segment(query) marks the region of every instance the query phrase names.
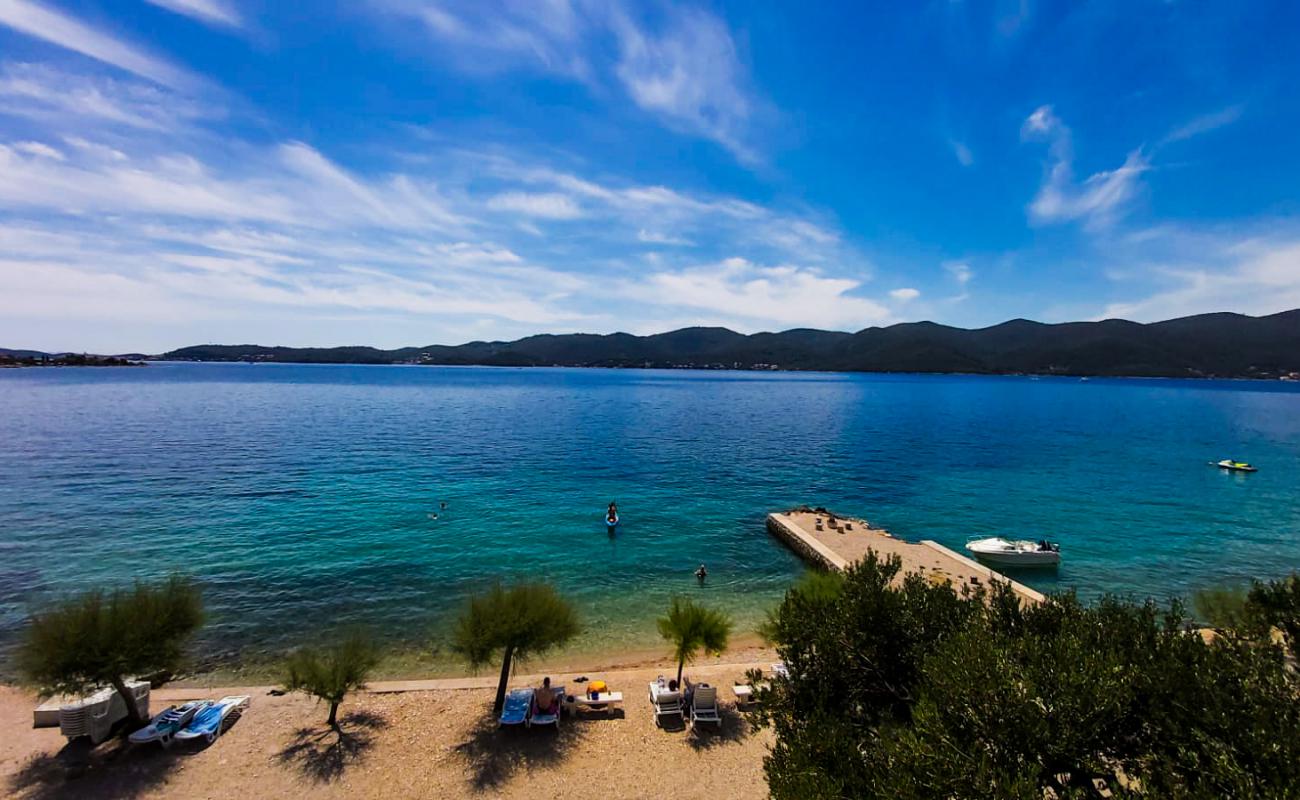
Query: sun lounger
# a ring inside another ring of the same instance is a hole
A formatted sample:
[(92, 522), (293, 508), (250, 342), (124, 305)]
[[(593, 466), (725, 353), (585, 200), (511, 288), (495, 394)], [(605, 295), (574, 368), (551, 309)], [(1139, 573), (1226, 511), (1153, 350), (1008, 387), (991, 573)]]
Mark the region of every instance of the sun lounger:
[(541, 725), (553, 725), (558, 729), (560, 725), (563, 701), (566, 696), (565, 686), (552, 687), (555, 694), (555, 701), (552, 709), (542, 709), (537, 706), (535, 692), (531, 704), (531, 712), (527, 723), (529, 727)]
[(660, 717), (675, 715), (681, 719), (683, 712), (681, 691), (671, 691), (659, 686), (658, 683), (649, 683), (649, 696), (654, 710), (656, 726), (660, 724)]
[(692, 694), (692, 699), (689, 717), (692, 728), (699, 722), (711, 723), (721, 726), (722, 721), (719, 711), (716, 688), (708, 685), (700, 685), (695, 688)]
[(249, 695), (224, 697), (209, 706), (198, 711), (188, 725), (175, 734), (175, 738), (179, 740), (205, 739), (209, 743), (213, 742), (222, 734), (226, 722), (232, 715), (236, 716), (249, 706), (250, 699)]
[(787, 678), (789, 677), (788, 667), (782, 662), (776, 662), (771, 665), (771, 672), (778, 677)]
[[(129, 715), (122, 695), (109, 686), (86, 697), (52, 699), (38, 708), (35, 715), (37, 727), (58, 725), (62, 734), (70, 739), (88, 737), (93, 744), (98, 744), (108, 738), (115, 725)], [(142, 715), (149, 716), (150, 685), (147, 681), (130, 680), (126, 685)]]
[(534, 690), (530, 688), (513, 689), (507, 694), (499, 721), (500, 726), (515, 725), (525, 725), (528, 720), (533, 703)]
[(142, 744), (156, 741), (165, 747), (169, 747), (174, 736), (189, 723), (198, 712), (212, 704), (210, 700), (190, 701), (180, 706), (170, 707), (154, 717), (150, 724), (129, 735), (129, 741), (134, 744)]

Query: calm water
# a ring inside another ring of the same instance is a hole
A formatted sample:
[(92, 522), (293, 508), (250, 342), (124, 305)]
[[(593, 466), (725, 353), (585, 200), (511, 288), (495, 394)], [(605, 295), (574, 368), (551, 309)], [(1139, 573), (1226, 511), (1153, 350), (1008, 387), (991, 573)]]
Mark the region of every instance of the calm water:
[[(1300, 391), (1275, 383), (742, 373), (155, 363), (144, 369), (0, 370), (0, 653), (11, 648), (32, 605), (64, 591), (184, 570), (201, 578), (212, 620), (201, 638), (207, 660), (272, 655), (323, 623), (366, 622), (411, 645), (438, 639), (466, 596), (498, 576), (544, 577), (578, 602), (588, 627), (579, 650), (654, 645), (653, 619), (674, 593), (690, 593), (734, 612), (742, 626), (752, 626), (801, 570), (801, 563), (763, 531), (764, 513), (806, 501), (867, 518), (907, 538), (933, 538), (957, 548), (973, 535), (1049, 536), (1061, 541), (1065, 564), (1056, 576), (1017, 576), (1045, 591), (1073, 587), (1090, 596), (1107, 590), (1167, 598), (1210, 583), (1280, 575), (1300, 565)], [(1248, 459), (1262, 470), (1255, 475), (1227, 475), (1205, 463), (1226, 456)], [(600, 516), (609, 499), (617, 499), (625, 521), (616, 538), (607, 536)], [(711, 570), (707, 586), (697, 586), (690, 573), (702, 561)]]

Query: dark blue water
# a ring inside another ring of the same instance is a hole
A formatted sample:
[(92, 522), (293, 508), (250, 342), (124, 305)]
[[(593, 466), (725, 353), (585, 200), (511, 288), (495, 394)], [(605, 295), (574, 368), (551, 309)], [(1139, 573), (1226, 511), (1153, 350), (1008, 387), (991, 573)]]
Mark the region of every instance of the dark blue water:
[[(1087, 596), (1112, 591), (1167, 598), (1207, 584), (1281, 575), (1300, 566), (1300, 392), (1282, 383), (705, 372), (268, 365), (156, 364), (140, 369), (37, 369), (0, 371), (0, 652), (11, 648), (31, 607), (65, 591), (185, 571), (200, 577), (211, 617), (200, 646), (212, 658), (272, 654), (307, 638), (322, 625), (368, 623), (413, 646), (441, 636), (467, 595), (501, 576), (551, 580), (578, 603), (587, 624), (580, 650), (654, 646), (653, 620), (674, 593), (689, 593), (733, 612), (742, 628), (754, 625), (802, 567), (763, 530), (764, 513), (807, 501), (866, 518), (906, 538), (931, 538), (957, 548), (970, 536), (999, 534), (1060, 540), (1065, 562), (1057, 575), (1017, 576), (1044, 590), (1075, 588)], [(1251, 460), (1259, 474), (1229, 475), (1206, 464), (1223, 456)], [(624, 524), (612, 539), (601, 520), (610, 499), (618, 500)], [(690, 573), (702, 561), (710, 567), (707, 585), (698, 587)]]

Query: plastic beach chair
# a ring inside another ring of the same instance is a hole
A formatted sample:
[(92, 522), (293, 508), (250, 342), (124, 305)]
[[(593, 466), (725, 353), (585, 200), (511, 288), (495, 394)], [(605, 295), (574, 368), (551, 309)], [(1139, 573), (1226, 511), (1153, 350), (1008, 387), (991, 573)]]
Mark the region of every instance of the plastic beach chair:
[(225, 729), (227, 721), (239, 715), (249, 705), (250, 695), (224, 697), (209, 706), (198, 711), (187, 726), (175, 734), (175, 738), (179, 740), (205, 739), (209, 743), (214, 742)]
[(507, 695), (499, 721), (500, 726), (515, 725), (523, 725), (527, 723), (533, 703), (533, 695), (534, 691), (531, 687), (511, 690)]
[(650, 698), (654, 711), (656, 725), (660, 725), (660, 718), (664, 716), (675, 715), (680, 718), (683, 712), (682, 705), (682, 697), (680, 691), (669, 691), (660, 688), (657, 683), (650, 683)]
[(553, 725), (559, 730), (563, 700), (566, 695), (565, 686), (553, 687), (556, 698), (552, 709), (544, 710), (537, 707), (536, 700), (534, 694), (531, 704), (532, 708), (528, 722), (529, 727), (541, 725)]
[(700, 685), (693, 691), (691, 707), (689, 711), (690, 723), (692, 728), (699, 722), (711, 723), (721, 726), (722, 721), (719, 711), (716, 687)]

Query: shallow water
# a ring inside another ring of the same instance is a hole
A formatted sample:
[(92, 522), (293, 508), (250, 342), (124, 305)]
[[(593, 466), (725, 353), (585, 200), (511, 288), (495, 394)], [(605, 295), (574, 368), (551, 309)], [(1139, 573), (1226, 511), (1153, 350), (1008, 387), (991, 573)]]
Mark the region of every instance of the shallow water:
[[(1057, 574), (1016, 576), (1041, 589), (1133, 593), (1165, 598), (1208, 584), (1284, 574), (1300, 565), (1300, 387), (1282, 383), (786, 373), (209, 364), (157, 364), (138, 368), (0, 370), (0, 653), (11, 650), (28, 609), (60, 592), (182, 570), (200, 577), (211, 618), (200, 639), (205, 661), (265, 657), (308, 638), (321, 627), (364, 622), (413, 647), (440, 640), (467, 594), (502, 576), (549, 579), (579, 604), (586, 626), (579, 651), (654, 646), (653, 620), (674, 593), (688, 593), (734, 613), (741, 628), (752, 628), (803, 566), (763, 530), (764, 513), (806, 502), (863, 517), (906, 538), (931, 538), (957, 548), (970, 536), (1001, 534), (1060, 540), (1065, 563)], [(1245, 458), (1261, 468), (1253, 475), (1227, 474), (1206, 464), (1223, 457)], [(624, 519), (616, 536), (607, 536), (601, 512), (615, 498)], [(690, 573), (706, 562), (711, 577), (700, 587)]]

